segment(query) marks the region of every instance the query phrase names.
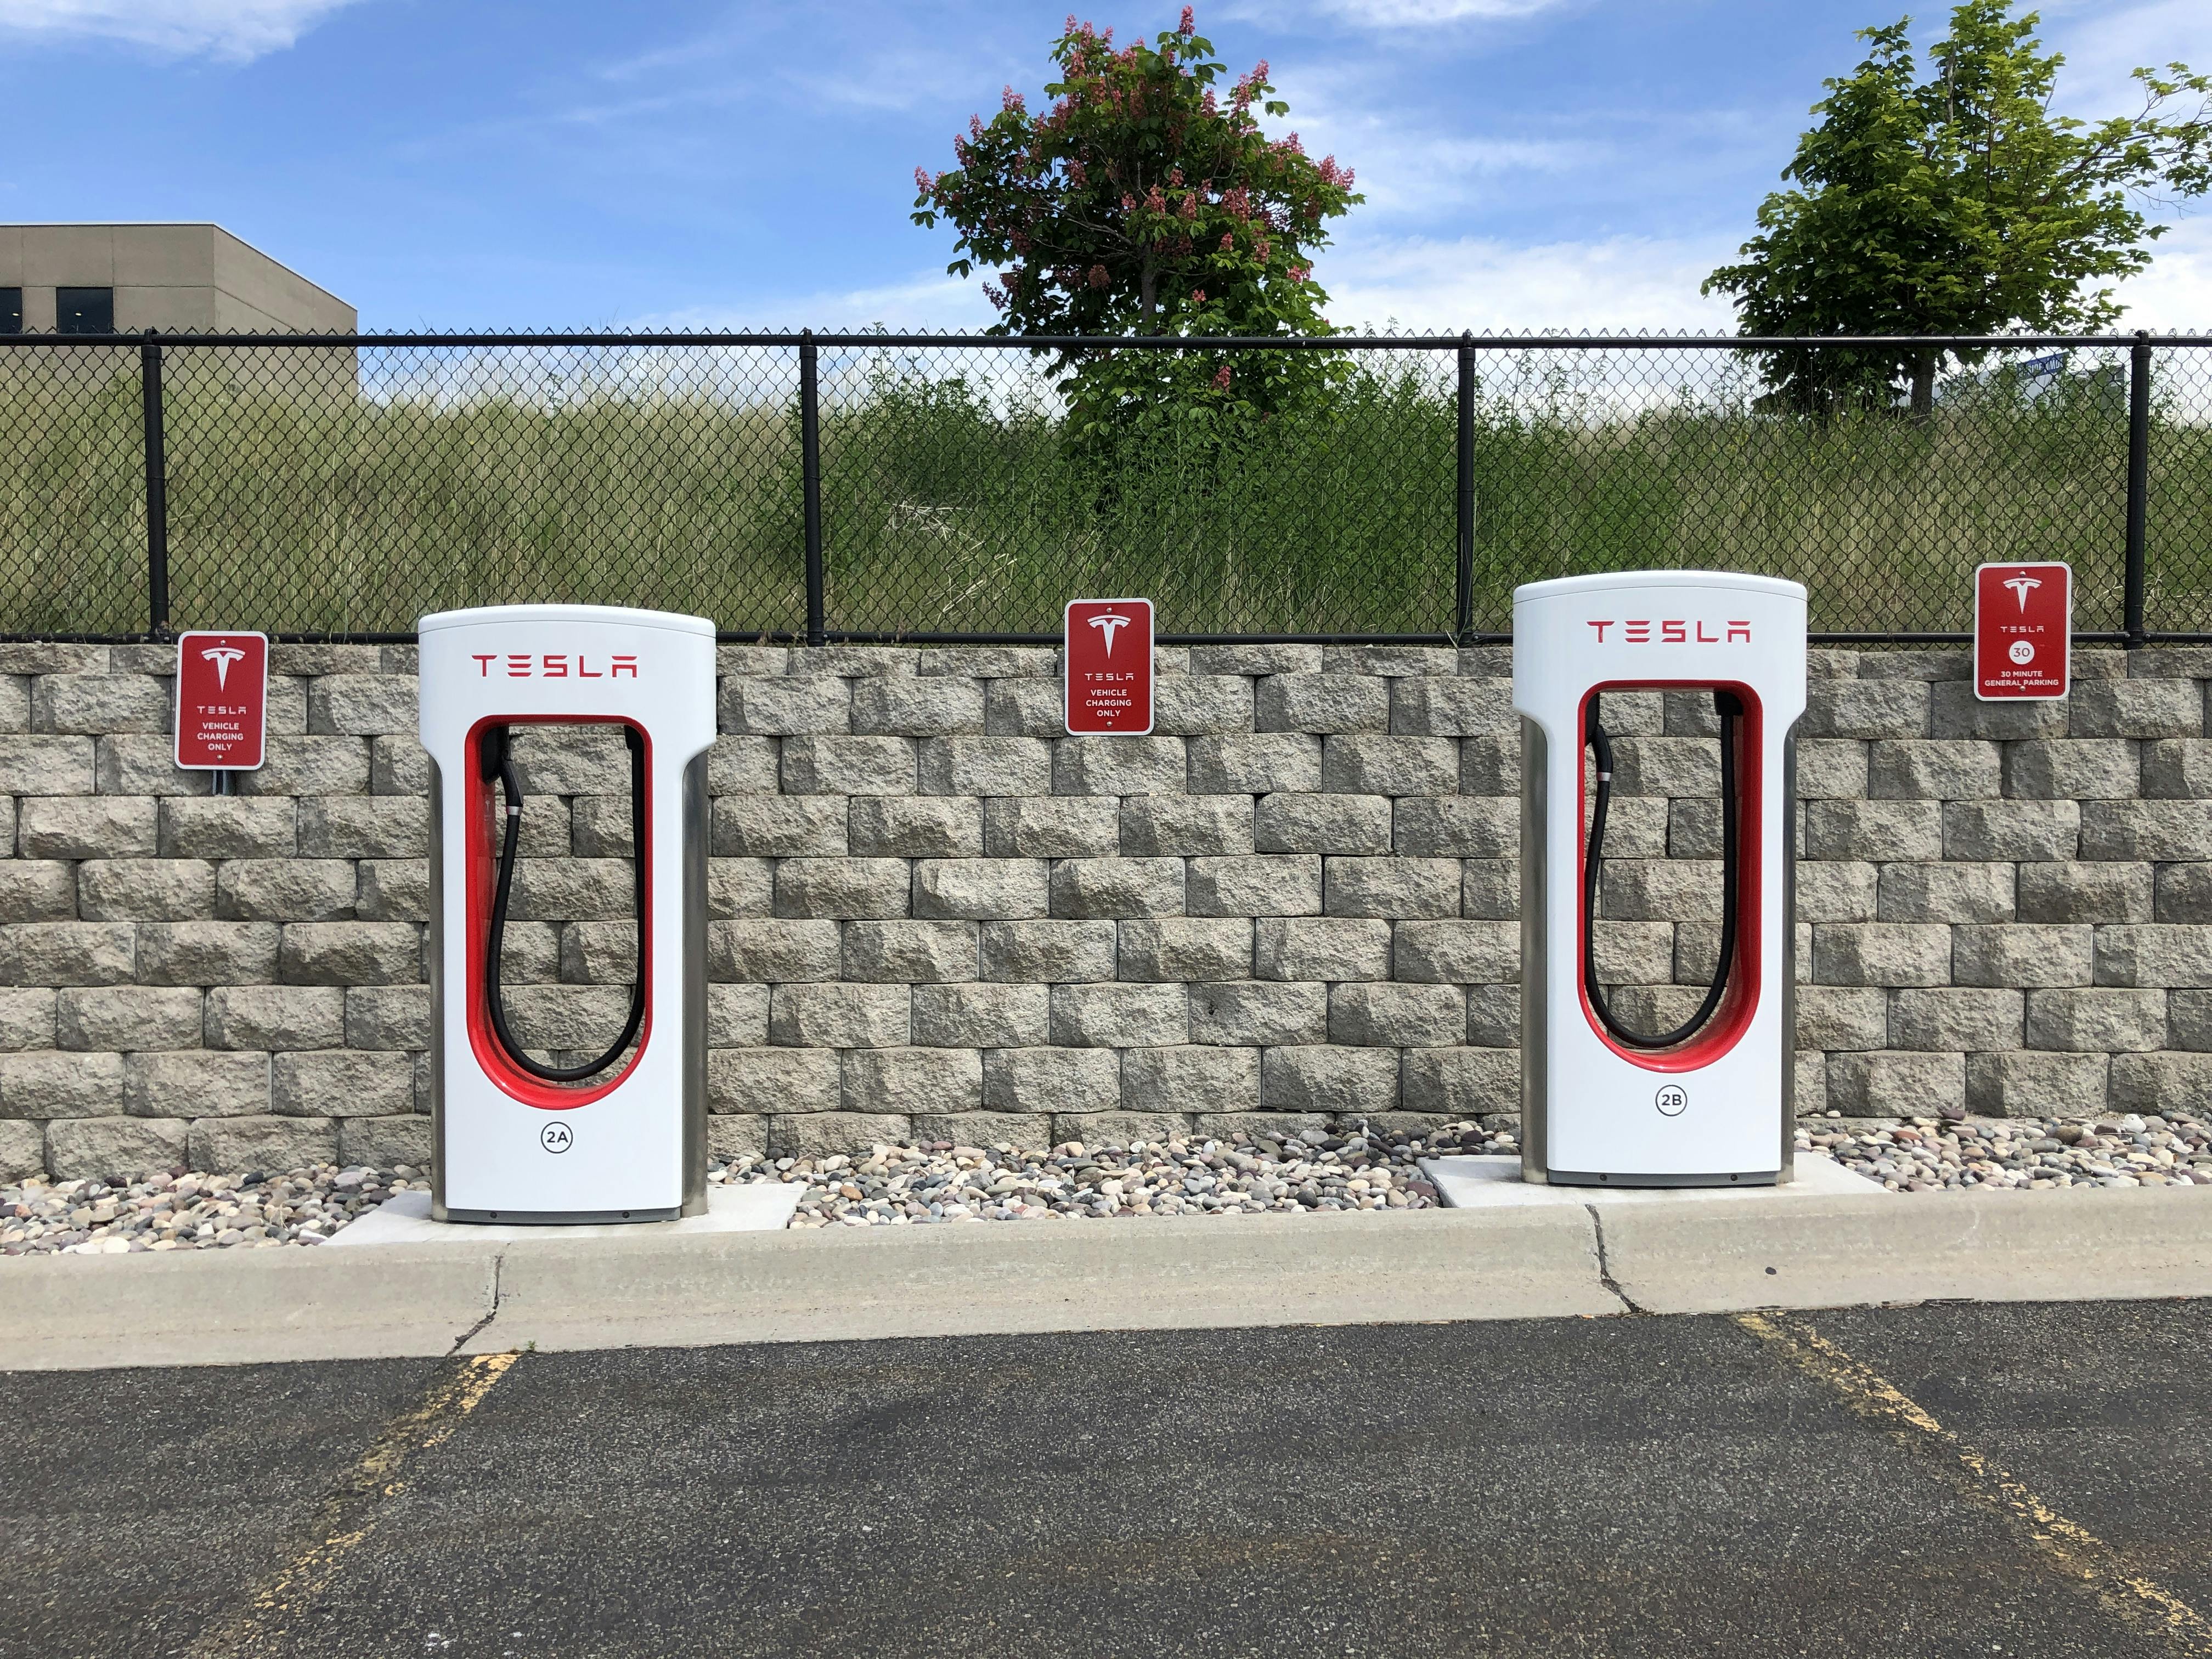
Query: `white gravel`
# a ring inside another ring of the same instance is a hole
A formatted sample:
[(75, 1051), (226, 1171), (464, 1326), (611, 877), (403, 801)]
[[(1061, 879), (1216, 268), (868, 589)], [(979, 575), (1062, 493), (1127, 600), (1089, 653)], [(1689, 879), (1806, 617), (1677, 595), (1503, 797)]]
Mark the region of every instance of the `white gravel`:
[[(1459, 1153), (1516, 1154), (1512, 1133), (1463, 1121), (1419, 1136), (1367, 1131), (1357, 1121), (1339, 1133), (1224, 1140), (1191, 1137), (1121, 1148), (1066, 1143), (1047, 1151), (935, 1142), (808, 1159), (743, 1158), (709, 1167), (710, 1184), (786, 1182), (804, 1187), (793, 1227), (1427, 1208), (1438, 1199), (1417, 1167), (1420, 1158)], [(0, 1187), (0, 1255), (120, 1253), (319, 1243), (398, 1190), (428, 1188), (422, 1171), (324, 1165), (277, 1176), (173, 1172), (125, 1184), (33, 1180)], [(2177, 1113), (2085, 1119), (1810, 1120), (1800, 1124), (1796, 1144), (1905, 1193), (1979, 1187), (2034, 1190), (2074, 1186), (2212, 1185), (2212, 1124)]]

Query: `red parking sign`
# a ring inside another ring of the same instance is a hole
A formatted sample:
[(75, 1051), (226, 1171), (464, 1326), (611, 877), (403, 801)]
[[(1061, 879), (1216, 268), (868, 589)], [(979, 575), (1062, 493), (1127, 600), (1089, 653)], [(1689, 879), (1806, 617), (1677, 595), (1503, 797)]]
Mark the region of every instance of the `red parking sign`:
[(2068, 694), (2070, 667), (2071, 580), (2069, 566), (2056, 562), (1980, 565), (1976, 572), (1974, 667), (1976, 696), (1983, 700), (2057, 699)]
[(1153, 608), (1148, 599), (1071, 600), (1065, 611), (1063, 659), (1065, 727), (1071, 735), (1149, 734), (1153, 726)]
[(179, 635), (176, 695), (175, 763), (182, 769), (258, 770), (264, 760), (268, 637), (260, 632), (192, 631)]

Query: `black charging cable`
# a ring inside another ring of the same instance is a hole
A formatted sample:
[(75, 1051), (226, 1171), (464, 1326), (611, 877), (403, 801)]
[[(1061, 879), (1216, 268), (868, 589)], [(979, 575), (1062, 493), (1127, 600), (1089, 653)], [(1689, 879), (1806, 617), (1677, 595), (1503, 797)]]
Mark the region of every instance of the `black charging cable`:
[(1588, 1001), (1607, 1031), (1625, 1046), (1646, 1049), (1669, 1048), (1691, 1038), (1712, 1018), (1726, 993), (1737, 939), (1739, 835), (1735, 775), (1735, 722), (1743, 712), (1741, 700), (1734, 693), (1717, 689), (1713, 696), (1720, 727), (1720, 792), (1723, 847), (1723, 915), (1718, 959), (1712, 980), (1698, 1010), (1686, 1022), (1668, 1032), (1651, 1036), (1632, 1030), (1613, 1012), (1600, 984), (1595, 963), (1595, 931), (1603, 846), (1613, 777), (1613, 745), (1600, 720), (1600, 697), (1594, 694), (1589, 699), (1585, 738), (1596, 759), (1594, 803), (1584, 861), (1582, 903), (1583, 983)]
[(623, 725), (631, 770), (631, 804), (639, 962), (627, 1018), (620, 1036), (605, 1053), (583, 1064), (567, 1067), (549, 1066), (530, 1057), (510, 1030), (504, 1002), (501, 973), (504, 934), (518, 854), (524, 797), (511, 753), (508, 728), (500, 725), (485, 729), (479, 740), (480, 773), (483, 781), (499, 781), (504, 800), (505, 826), (489, 930), (484, 979), (489, 1023), (499, 1043), (514, 1066), (537, 1079), (555, 1083), (577, 1083), (605, 1072), (629, 1049), (641, 1026), (645, 1008), (645, 977), (647, 882), (646, 805), (647, 769), (641, 734), (635, 727)]

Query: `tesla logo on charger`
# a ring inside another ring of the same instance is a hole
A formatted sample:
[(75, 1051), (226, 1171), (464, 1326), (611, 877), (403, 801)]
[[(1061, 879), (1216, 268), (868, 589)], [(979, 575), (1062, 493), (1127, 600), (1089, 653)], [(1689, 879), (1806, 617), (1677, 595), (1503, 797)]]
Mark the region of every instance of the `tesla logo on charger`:
[[(1723, 623), (1710, 623), (1703, 619), (1626, 619), (1588, 620), (1586, 624), (1597, 630), (1599, 642), (1607, 642), (1606, 629), (1619, 627), (1622, 635), (1613, 643), (1698, 643), (1751, 642), (1751, 623), (1747, 621), (1729, 621)], [(1724, 628), (1724, 635), (1710, 632), (1710, 627)]]
[(471, 653), (471, 659), (478, 663), (480, 678), (494, 678), (494, 664), (505, 665), (498, 678), (638, 678), (638, 658), (634, 654), (613, 654), (605, 659), (608, 665), (601, 669), (591, 668), (589, 653)]

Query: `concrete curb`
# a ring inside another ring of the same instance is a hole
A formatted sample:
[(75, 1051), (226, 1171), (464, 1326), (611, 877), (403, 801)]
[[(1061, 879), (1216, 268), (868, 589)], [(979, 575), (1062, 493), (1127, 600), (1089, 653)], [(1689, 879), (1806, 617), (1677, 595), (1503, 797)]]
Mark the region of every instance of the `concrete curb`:
[(775, 1232), (592, 1240), (470, 1240), (350, 1251), (277, 1249), (152, 1256), (27, 1258), (0, 1262), (0, 1368), (61, 1369), (431, 1355), (529, 1346), (545, 1350), (1073, 1330), (1433, 1322), (1816, 1306), (1949, 1298), (2005, 1301), (2212, 1295), (2212, 1188), (1905, 1196), (1890, 1203), (1802, 1198), (1697, 1206), (1608, 1203), (1540, 1208)]

